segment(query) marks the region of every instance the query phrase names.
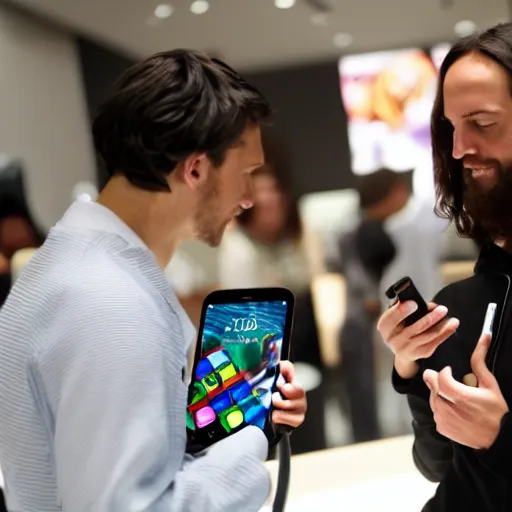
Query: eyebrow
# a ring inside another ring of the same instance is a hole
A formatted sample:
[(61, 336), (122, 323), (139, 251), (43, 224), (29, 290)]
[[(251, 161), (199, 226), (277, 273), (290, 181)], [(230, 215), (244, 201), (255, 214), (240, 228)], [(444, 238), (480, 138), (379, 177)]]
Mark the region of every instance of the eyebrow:
[(495, 115), (499, 113), (499, 111), (497, 110), (476, 110), (468, 113), (461, 117), (465, 118), (472, 117), (478, 115), (484, 114), (489, 115), (487, 114)]

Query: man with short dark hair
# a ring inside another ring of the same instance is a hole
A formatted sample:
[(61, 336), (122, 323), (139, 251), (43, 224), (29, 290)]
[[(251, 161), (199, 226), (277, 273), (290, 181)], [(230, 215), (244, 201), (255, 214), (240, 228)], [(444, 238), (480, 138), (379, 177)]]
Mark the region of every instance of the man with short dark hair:
[[(503, 511), (512, 509), (512, 418), (510, 411), (512, 400), (512, 303), (511, 298), (512, 254), (512, 24), (506, 23), (460, 40), (451, 49), (441, 66), (439, 87), (432, 115), (432, 138), (439, 213), (454, 222), (459, 234), (476, 240), (482, 247), (473, 277), (444, 288), (435, 298), (429, 314), (411, 326), (405, 327), (402, 321), (417, 308), (413, 302), (398, 303), (382, 315), (378, 329), (395, 355), (393, 382), (398, 392), (407, 394), (412, 415), (415, 438), (413, 453), (416, 466), (431, 481), (440, 482), (436, 493), (423, 511)], [(489, 303), (498, 304), (491, 336), (482, 330)]]
[[(73, 204), (23, 271), (0, 314), (0, 461), (5, 478), (8, 509), (22, 511), (94, 510), (99, 512), (260, 510), (269, 492), (269, 477), (263, 465), (269, 446), (264, 433), (256, 427), (247, 427), (195, 457), (186, 454), (187, 354), (196, 333), (162, 272), (179, 243), (195, 238), (217, 247), (227, 224), (240, 212), (252, 206), (251, 173), (264, 163), (259, 127), (271, 114), (267, 100), (226, 64), (194, 51), (177, 50), (156, 55), (132, 67), (123, 75), (92, 125), (95, 145), (111, 177), (96, 202), (77, 201)], [(280, 387), (285, 398), (274, 398), (273, 421), (295, 427), (302, 423), (305, 411), (305, 393), (295, 380), (293, 366), (284, 361), (281, 370), (288, 383)]]

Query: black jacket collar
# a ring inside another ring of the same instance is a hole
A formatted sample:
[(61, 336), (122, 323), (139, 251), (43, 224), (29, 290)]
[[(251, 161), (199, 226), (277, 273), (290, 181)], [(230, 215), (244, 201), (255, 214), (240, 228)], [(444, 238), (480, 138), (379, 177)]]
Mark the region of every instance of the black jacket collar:
[(491, 273), (503, 273), (508, 275), (512, 275), (512, 254), (509, 253), (495, 244), (490, 243), (483, 246), (481, 250), (477, 261), (474, 270), (476, 274)]

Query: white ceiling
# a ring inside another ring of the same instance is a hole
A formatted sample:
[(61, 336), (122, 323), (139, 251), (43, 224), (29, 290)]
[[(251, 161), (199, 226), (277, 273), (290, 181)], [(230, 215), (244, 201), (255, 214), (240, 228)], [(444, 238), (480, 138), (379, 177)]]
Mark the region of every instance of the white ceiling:
[[(334, 7), (328, 26), (317, 26), (310, 21), (315, 11), (306, 0), (297, 0), (295, 6), (289, 9), (276, 9), (273, 0), (210, 0), (211, 8), (203, 15), (192, 14), (189, 9), (192, 0), (73, 0), (12, 0), (12, 2), (72, 28), (135, 57), (142, 57), (157, 51), (178, 47), (186, 47), (215, 52), (234, 66), (243, 69), (265, 68), (338, 57), (341, 51), (333, 45), (333, 36), (338, 32), (349, 32), (353, 37), (353, 45), (345, 51), (354, 52), (401, 47), (418, 44), (431, 44), (454, 39), (454, 24), (461, 20), (473, 20), (481, 29), (509, 18), (509, 13), (506, 0), (331, 0)], [(173, 15), (156, 26), (146, 23), (159, 3), (172, 3), (175, 9)]]

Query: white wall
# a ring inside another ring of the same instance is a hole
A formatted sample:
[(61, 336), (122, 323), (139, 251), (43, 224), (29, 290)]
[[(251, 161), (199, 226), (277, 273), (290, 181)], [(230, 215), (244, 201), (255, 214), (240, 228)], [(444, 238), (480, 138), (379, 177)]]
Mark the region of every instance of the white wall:
[(34, 216), (42, 226), (47, 228), (54, 224), (70, 204), (73, 186), (76, 182), (84, 180), (95, 181), (95, 164), (90, 135), (78, 56), (72, 35), (6, 7), (0, 7), (0, 152), (21, 158), (25, 162), (27, 194)]

